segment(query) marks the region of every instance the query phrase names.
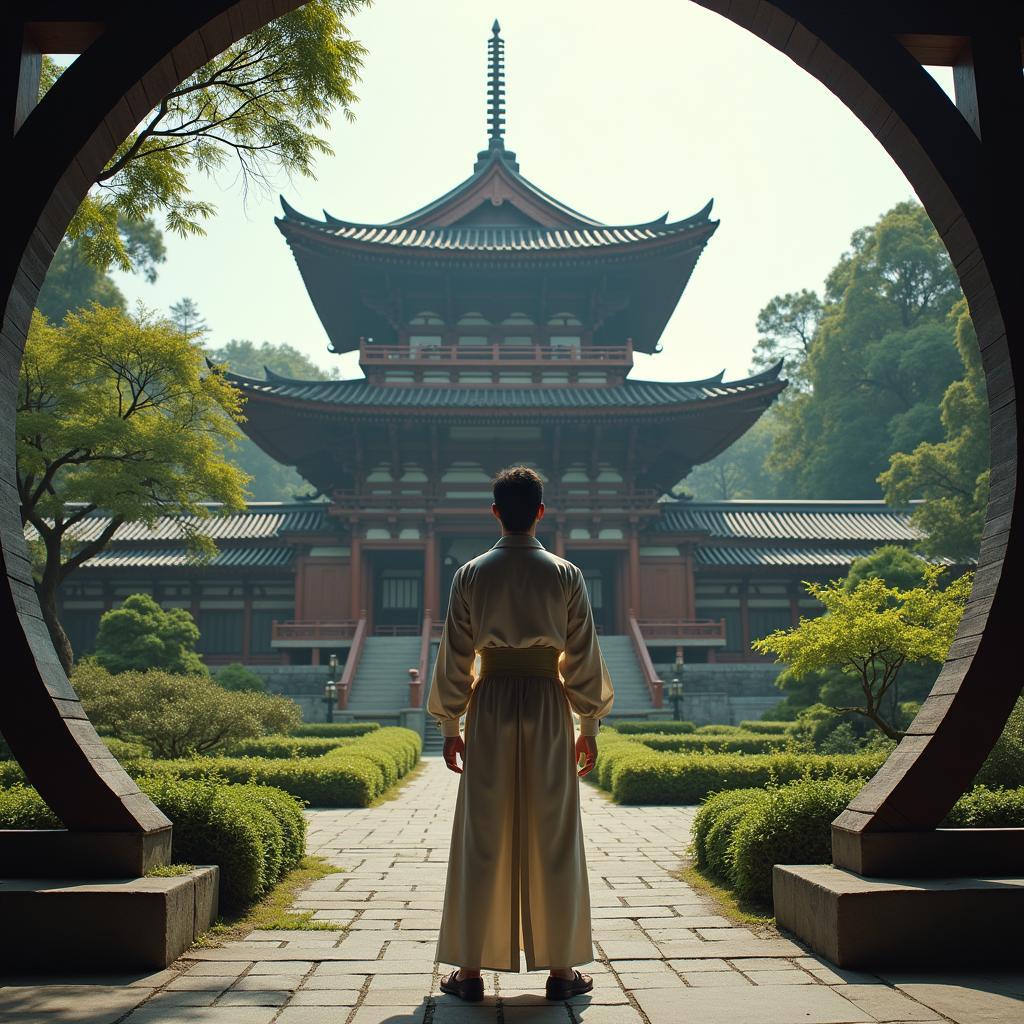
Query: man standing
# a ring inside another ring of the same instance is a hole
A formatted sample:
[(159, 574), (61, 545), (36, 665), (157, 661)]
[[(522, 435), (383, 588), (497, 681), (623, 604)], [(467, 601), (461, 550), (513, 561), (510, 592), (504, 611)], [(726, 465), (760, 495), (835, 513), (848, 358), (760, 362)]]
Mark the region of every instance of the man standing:
[[(542, 481), (532, 469), (520, 466), (504, 470), (494, 479), (492, 512), (501, 524), (501, 537), (492, 548), (461, 566), (455, 575), (427, 706), (445, 737), (444, 756), (449, 769), (460, 774), (437, 955), (439, 961), (460, 966), (441, 980), (442, 991), (473, 1001), (483, 998), (482, 969), (519, 972), (522, 949), (528, 971), (547, 967), (546, 996), (560, 1000), (591, 990), (593, 979), (574, 967), (593, 960), (589, 892), (577, 777), (592, 771), (597, 755), (596, 735), (614, 700), (613, 686), (599, 646), (585, 580), (579, 567), (547, 551), (534, 534), (544, 512)], [(579, 714), (581, 735), (575, 742), (571, 710)], [(476, 653), (482, 658), (479, 679), (473, 676)], [(465, 740), (460, 735), (459, 721), (466, 714)]]

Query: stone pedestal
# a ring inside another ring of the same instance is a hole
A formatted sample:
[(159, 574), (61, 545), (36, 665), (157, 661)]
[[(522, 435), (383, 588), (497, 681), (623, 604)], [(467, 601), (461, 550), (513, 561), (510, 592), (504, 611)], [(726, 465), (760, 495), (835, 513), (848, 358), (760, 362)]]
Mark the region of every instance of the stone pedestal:
[(843, 968), (869, 968), (1016, 965), (1024, 959), (1024, 936), (1019, 925), (1024, 918), (1024, 877), (871, 879), (831, 865), (791, 866), (776, 865), (772, 876), (776, 922), (833, 962)]
[(6, 971), (118, 971), (163, 969), (181, 955), (216, 920), (219, 868), (201, 866), (181, 876), (95, 881), (27, 879), (0, 879), (0, 959)]

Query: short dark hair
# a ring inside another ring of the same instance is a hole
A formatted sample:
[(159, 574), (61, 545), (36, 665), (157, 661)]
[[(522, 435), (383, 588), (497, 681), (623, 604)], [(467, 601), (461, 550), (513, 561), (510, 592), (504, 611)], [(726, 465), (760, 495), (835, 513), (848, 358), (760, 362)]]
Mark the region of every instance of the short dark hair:
[(517, 532), (527, 532), (534, 522), (543, 499), (543, 485), (540, 476), (533, 470), (528, 467), (520, 465), (501, 470), (492, 480), (493, 498), (501, 521), (506, 530)]

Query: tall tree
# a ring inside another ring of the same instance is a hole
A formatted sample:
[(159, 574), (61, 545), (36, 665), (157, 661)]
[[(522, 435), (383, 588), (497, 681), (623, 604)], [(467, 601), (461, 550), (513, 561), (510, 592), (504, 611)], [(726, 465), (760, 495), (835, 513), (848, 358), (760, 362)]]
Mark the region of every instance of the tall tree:
[(989, 484), (989, 412), (985, 378), (977, 339), (965, 300), (961, 300), (949, 314), (955, 325), (955, 342), (964, 370), (964, 376), (947, 387), (939, 409), (944, 438), (936, 442), (921, 442), (909, 452), (898, 452), (892, 456), (889, 468), (878, 477), (889, 503), (904, 504), (916, 497), (925, 501), (913, 511), (912, 519), (926, 534), (921, 546), (928, 554), (964, 562), (977, 556), (983, 524)]
[(947, 315), (960, 292), (944, 246), (920, 205), (905, 201), (883, 215), (876, 224), (855, 232), (850, 249), (829, 275), (821, 318), (809, 347), (805, 365), (807, 389), (779, 407), (780, 427), (767, 465), (779, 478), (779, 493), (789, 497), (840, 498), (871, 498), (879, 494), (877, 479), (893, 454), (941, 437), (939, 406), (944, 391), (961, 371)]
[(678, 495), (688, 495), (698, 501), (716, 501), (738, 499), (768, 499), (775, 496), (776, 481), (766, 468), (766, 460), (773, 445), (777, 421), (773, 405), (750, 429), (719, 455), (710, 461), (696, 467), (672, 492)]
[[(35, 582), (45, 620), (62, 663), (69, 668), (74, 654), (58, 618), (56, 598), (60, 583), (108, 544), (119, 526), (130, 519), (153, 523), (160, 514), (188, 513), (196, 518), (183, 522), (187, 542), (198, 558), (213, 553), (213, 542), (200, 531), (206, 501), (221, 502), (225, 511), (243, 508), (246, 476), (226, 456), (240, 435), (241, 397), (220, 375), (208, 371), (202, 350), (167, 320), (96, 305), (67, 316), (62, 326), (51, 325), (38, 311), (34, 313), (20, 372), (17, 420), (17, 479), (23, 524), (32, 526)], [(79, 533), (82, 520), (99, 509), (109, 514), (109, 524), (95, 536)]]
[(758, 372), (772, 366), (780, 359), (784, 359), (784, 374), (790, 383), (782, 398), (788, 398), (809, 388), (805, 366), (808, 354), (823, 312), (823, 305), (816, 292), (803, 289), (799, 292), (775, 297), (758, 313), (756, 324), (759, 337), (752, 356), (752, 371)]
[[(110, 274), (83, 257), (80, 243), (66, 237), (58, 247), (47, 273), (36, 305), (51, 322), (59, 323), (68, 312), (83, 308), (93, 302), (124, 309), (126, 304), (123, 295)], [(164, 262), (166, 256), (162, 235), (151, 219), (141, 223), (120, 222), (119, 231), (134, 270), (142, 274), (150, 284), (157, 278), (157, 264)]]
[(192, 298), (186, 296), (170, 306), (171, 319), (181, 332), (192, 337), (203, 337), (209, 332), (209, 328), (201, 314), (198, 305)]
[[(280, 375), (299, 379), (322, 380), (338, 374), (329, 375), (308, 357), (292, 346), (285, 343), (277, 344), (265, 341), (258, 345), (249, 340), (233, 339), (224, 345), (209, 351), (211, 360), (239, 374), (262, 379), (265, 367)], [(243, 438), (231, 459), (250, 477), (249, 492), (250, 500), (271, 501), (291, 501), (311, 494), (310, 485), (292, 468), (274, 460), (248, 438)]]
[[(243, 38), (173, 88), (119, 147), (72, 220), (68, 235), (81, 243), (83, 258), (105, 269), (113, 264), (130, 270), (133, 258), (118, 229), (119, 221), (139, 221), (161, 214), (168, 229), (182, 235), (203, 234), (202, 222), (214, 213), (213, 205), (193, 198), (189, 182), (193, 171), (214, 172), (233, 162), (243, 188), (266, 186), (275, 170), (310, 175), (317, 156), (333, 152), (321, 133), (338, 107), (351, 119), (356, 98), (353, 86), (358, 79), (366, 49), (349, 35), (344, 20), (365, 5), (369, 0), (312, 0)], [(56, 81), (60, 70), (48, 59), (44, 65), (41, 87), (44, 92)]]

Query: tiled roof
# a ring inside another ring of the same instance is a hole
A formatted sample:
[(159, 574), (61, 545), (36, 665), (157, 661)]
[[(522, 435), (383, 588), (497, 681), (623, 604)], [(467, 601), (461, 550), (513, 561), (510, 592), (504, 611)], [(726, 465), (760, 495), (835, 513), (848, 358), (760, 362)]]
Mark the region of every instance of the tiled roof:
[(694, 502), (663, 502), (663, 516), (654, 529), (667, 532), (706, 532), (717, 539), (824, 541), (855, 541), (875, 544), (894, 543), (911, 543), (921, 538), (921, 532), (911, 524), (909, 511), (895, 509), (880, 501), (726, 501), (716, 503)]
[[(712, 400), (753, 393), (780, 386), (781, 362), (767, 371), (738, 381), (723, 381), (724, 372), (702, 381), (670, 382), (626, 379), (622, 384), (590, 387), (527, 387), (491, 386), (469, 387), (455, 385), (433, 386), (426, 384), (413, 387), (373, 385), (364, 379), (314, 381), (292, 380), (267, 371), (265, 381), (230, 373), (225, 374), (229, 380), (244, 391), (326, 404), (367, 407), (536, 409), (595, 408), (653, 408)], [(562, 369), (559, 363), (552, 361), (551, 371)]]
[(644, 224), (613, 226), (595, 224), (565, 227), (468, 225), (447, 227), (394, 224), (369, 224), (343, 221), (330, 217), (322, 221), (301, 214), (282, 200), (285, 216), (283, 223), (294, 223), (332, 239), (399, 249), (427, 249), (441, 251), (505, 252), (543, 252), (616, 247), (680, 236), (701, 227), (711, 228), (716, 223), (709, 220), (711, 203), (692, 217), (669, 223), (666, 216)]
[[(82, 564), (85, 568), (106, 569), (145, 568), (182, 568), (194, 565), (183, 548), (135, 549), (124, 549), (116, 546), (104, 550)], [(200, 564), (199, 568), (280, 568), (289, 566), (293, 558), (293, 550), (288, 547), (234, 547), (218, 549), (216, 556), (208, 562)]]
[[(246, 541), (272, 539), (289, 532), (307, 532), (321, 530), (325, 522), (325, 503), (252, 503), (243, 513), (217, 514), (217, 506), (208, 506), (213, 514), (204, 518), (176, 516), (160, 516), (151, 528), (141, 522), (123, 523), (114, 534), (112, 544), (151, 543), (181, 540), (185, 537), (184, 527), (189, 523), (198, 525), (200, 532), (217, 541)], [(95, 540), (110, 523), (109, 515), (95, 514), (83, 519), (69, 534), (69, 540), (82, 543)], [(31, 541), (38, 535), (33, 527), (26, 526), (25, 537)]]
[(695, 558), (698, 565), (709, 566), (764, 567), (847, 567), (856, 559), (864, 556), (871, 549), (863, 548), (794, 548), (782, 546), (774, 547), (751, 547), (735, 545), (731, 546), (710, 546), (697, 548)]

